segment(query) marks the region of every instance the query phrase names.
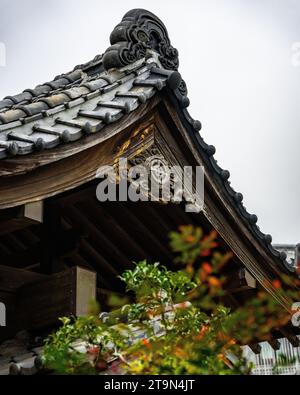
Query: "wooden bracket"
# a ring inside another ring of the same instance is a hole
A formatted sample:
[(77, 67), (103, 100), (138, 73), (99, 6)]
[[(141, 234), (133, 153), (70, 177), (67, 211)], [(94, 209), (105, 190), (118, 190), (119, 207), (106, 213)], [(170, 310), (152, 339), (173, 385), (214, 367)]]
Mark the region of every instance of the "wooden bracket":
[(5, 292), (0, 292), (0, 301), (6, 305), (7, 311), (7, 327), (1, 328), (0, 335), (0, 340), (14, 336), (15, 333), (22, 330), (33, 330), (45, 328), (57, 325), (59, 317), (71, 315), (80, 316), (88, 314), (90, 301), (96, 298), (96, 273), (77, 266), (65, 271), (51, 275), (37, 275), (35, 272), (31, 281), (20, 288), (11, 289)]
[(28, 203), (24, 205), (0, 211), (0, 235), (10, 233), (16, 230), (22, 229), (30, 225), (39, 224), (43, 222), (43, 201), (36, 201), (38, 202)]
[(228, 280), (226, 286), (226, 290), (231, 293), (234, 293), (247, 290), (254, 289), (257, 287), (257, 283), (255, 278), (244, 268), (241, 268), (236, 271), (228, 274)]

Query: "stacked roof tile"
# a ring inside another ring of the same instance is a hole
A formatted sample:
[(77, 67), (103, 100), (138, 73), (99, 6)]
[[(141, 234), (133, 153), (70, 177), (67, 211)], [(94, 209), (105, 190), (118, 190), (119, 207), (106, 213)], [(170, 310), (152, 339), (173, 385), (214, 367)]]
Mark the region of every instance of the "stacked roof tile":
[(0, 345), (0, 375), (29, 375), (36, 374), (42, 367), (42, 361), (41, 357), (42, 351), (42, 344), (41, 339), (32, 339), (26, 331), (23, 331), (18, 333), (14, 339), (7, 340)]
[[(229, 181), (230, 173), (219, 166), (214, 156), (216, 149), (204, 141), (200, 134), (201, 123), (192, 118), (187, 109), (189, 101), (185, 84), (177, 70), (178, 66), (178, 53), (171, 45), (165, 27), (157, 17), (145, 10), (133, 10), (125, 15), (121, 23), (116, 27), (111, 36), (111, 47), (102, 55), (98, 55), (90, 62), (75, 67), (73, 71), (58, 76), (51, 81), (13, 96), (8, 96), (0, 101), (0, 159), (6, 160), (12, 157), (33, 154), (37, 151), (53, 149), (59, 145), (68, 144), (81, 139), (85, 136), (100, 133), (106, 125), (116, 122), (146, 102), (159, 91), (165, 90), (177, 109), (180, 117), (197, 146), (205, 162), (234, 208), (252, 233), (268, 253), (284, 268), (290, 271), (296, 271), (294, 267), (287, 262), (285, 252), (272, 248), (272, 237), (261, 232), (257, 224), (257, 216), (248, 212), (243, 204), (243, 195), (232, 188)], [(2, 355), (0, 349), (0, 374), (33, 374), (40, 368), (40, 350), (26, 347), (23, 351), (13, 352)], [(151, 35), (154, 30), (156, 35)]]
[(150, 12), (143, 10), (132, 10), (125, 15), (122, 21), (111, 34), (111, 45), (103, 55), (98, 55), (90, 62), (76, 67), (72, 72), (58, 76), (52, 81), (27, 90), (20, 94), (4, 98), (0, 103), (0, 159), (5, 159), (13, 156), (30, 154), (36, 151), (53, 149), (59, 145), (71, 143), (91, 134), (100, 133), (106, 125), (116, 122), (134, 110), (164, 88), (178, 110), (178, 113), (201, 152), (206, 164), (212, 171), (225, 194), (249, 228), (265, 249), (269, 253), (288, 271), (296, 271), (286, 260), (286, 252), (275, 250), (272, 246), (272, 237), (261, 232), (257, 224), (257, 215), (248, 213), (242, 202), (244, 196), (232, 188), (229, 181), (230, 173), (220, 167), (214, 157), (215, 148), (204, 141), (200, 134), (201, 123), (192, 118), (187, 109), (189, 101), (185, 84), (177, 70), (178, 64), (178, 51), (171, 46), (166, 29), (160, 20)]

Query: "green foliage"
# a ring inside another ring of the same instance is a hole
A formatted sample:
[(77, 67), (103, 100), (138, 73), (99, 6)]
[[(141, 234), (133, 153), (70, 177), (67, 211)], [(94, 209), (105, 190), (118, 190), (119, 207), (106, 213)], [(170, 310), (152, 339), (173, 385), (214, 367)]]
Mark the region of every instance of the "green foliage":
[(160, 302), (158, 304), (181, 300), (185, 297), (186, 293), (194, 288), (196, 284), (192, 282), (185, 272), (181, 271), (174, 272), (167, 270), (167, 268), (157, 263), (151, 264), (144, 260), (135, 265), (135, 269), (125, 271), (121, 277), (120, 275), (121, 280), (125, 282), (127, 291), (132, 291), (135, 293), (137, 300), (143, 303)]
[(280, 354), (278, 357), (277, 362), (273, 368), (273, 374), (281, 374), (282, 370), (282, 368), (290, 366), (297, 362), (297, 358), (288, 356), (283, 354)]
[(49, 336), (44, 347), (43, 354), (44, 359), (48, 368), (56, 370), (59, 373), (73, 374), (74, 373), (88, 373), (91, 369), (87, 362), (86, 355), (76, 350), (73, 346), (74, 343), (80, 339), (90, 344), (95, 344), (97, 338), (102, 332), (102, 328), (98, 324), (97, 320), (93, 315), (88, 317), (80, 317), (76, 319), (73, 317), (65, 317), (61, 318), (62, 325), (57, 332)]
[(93, 374), (97, 372), (98, 363), (103, 360), (104, 356), (108, 356), (112, 353), (111, 344), (114, 344), (114, 349), (124, 348), (127, 340), (126, 337), (121, 335), (118, 331), (99, 320), (97, 316), (92, 315), (84, 317), (64, 317), (60, 319), (62, 323), (61, 327), (54, 333), (50, 335), (46, 341), (43, 351), (43, 358), (46, 366), (60, 374)]
[[(97, 316), (97, 306), (93, 306), (94, 315), (77, 318), (62, 318), (62, 327), (48, 338), (44, 350), (44, 360), (47, 366), (59, 373), (70, 374), (96, 374), (107, 368), (107, 360), (115, 356), (119, 357), (123, 373), (133, 374), (249, 374), (252, 367), (242, 358), (241, 345), (258, 340), (268, 340), (272, 329), (286, 323), (290, 317), (275, 300), (262, 290), (258, 292), (257, 297), (245, 302), (244, 306), (232, 311), (221, 303), (225, 295), (226, 278), (221, 274), (224, 267), (232, 257), (231, 251), (221, 252), (218, 248), (217, 235), (215, 231), (205, 236), (200, 228), (189, 226), (181, 226), (178, 232), (170, 233), (170, 246), (178, 255), (176, 262), (181, 264), (182, 270), (171, 271), (158, 263), (151, 264), (144, 260), (135, 264), (134, 268), (123, 273), (119, 278), (126, 283), (126, 290), (135, 297), (134, 303), (128, 303), (128, 299), (112, 296), (110, 300), (113, 309), (108, 320), (104, 324)], [(137, 340), (135, 336), (136, 328), (145, 335), (142, 340)], [(273, 285), (280, 288), (282, 279)], [(84, 345), (84, 353), (77, 344)], [(153, 322), (159, 323), (159, 332)], [(286, 362), (283, 356), (282, 363)]]
[(184, 264), (188, 264), (195, 261), (200, 254), (201, 249), (205, 249), (203, 248), (200, 242), (203, 235), (203, 232), (201, 228), (195, 228), (192, 226), (185, 226), (180, 228), (182, 232), (170, 232), (170, 245), (173, 251), (180, 254), (175, 260), (175, 262), (179, 262)]

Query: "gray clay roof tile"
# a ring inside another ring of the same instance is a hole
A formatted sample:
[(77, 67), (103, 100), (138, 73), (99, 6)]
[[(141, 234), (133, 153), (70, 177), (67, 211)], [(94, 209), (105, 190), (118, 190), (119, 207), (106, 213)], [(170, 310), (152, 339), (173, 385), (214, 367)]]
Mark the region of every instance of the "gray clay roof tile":
[[(133, 10), (128, 12), (111, 35), (111, 45), (103, 55), (98, 55), (91, 61), (85, 64), (76, 66), (72, 72), (57, 76), (54, 80), (33, 89), (26, 89), (23, 93), (5, 98), (0, 103), (0, 159), (4, 160), (14, 155), (27, 155), (39, 150), (48, 149), (80, 139), (87, 133), (100, 133), (105, 124), (115, 122), (147, 101), (158, 91), (165, 89), (178, 111), (179, 115), (202, 154), (206, 164), (210, 168), (221, 188), (253, 234), (270, 254), (287, 270), (292, 270), (286, 259), (286, 254), (273, 249), (271, 236), (262, 233), (256, 224), (257, 220), (256, 215), (248, 213), (242, 202), (244, 197), (232, 188), (229, 179), (230, 173), (220, 167), (214, 157), (215, 148), (205, 142), (200, 134), (201, 123), (191, 117), (187, 109), (189, 102), (186, 85), (178, 72), (178, 52), (171, 44), (165, 27), (156, 16), (146, 10)], [(139, 49), (129, 57), (124, 56), (124, 51), (132, 49), (131, 36), (125, 32), (129, 29), (144, 29), (147, 37), (147, 24), (148, 20), (155, 21), (157, 37), (165, 43), (158, 47), (154, 41), (149, 41), (148, 46), (141, 42)]]

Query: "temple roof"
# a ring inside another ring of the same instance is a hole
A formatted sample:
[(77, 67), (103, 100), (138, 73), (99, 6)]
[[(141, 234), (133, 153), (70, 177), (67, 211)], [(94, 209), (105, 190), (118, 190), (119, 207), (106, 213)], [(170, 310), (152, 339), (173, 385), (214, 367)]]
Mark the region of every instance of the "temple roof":
[[(173, 84), (173, 88), (182, 81), (179, 74), (172, 72), (178, 68), (178, 52), (171, 46), (165, 27), (157, 17), (147, 11), (141, 10), (132, 10), (125, 15), (121, 23), (115, 28), (110, 37), (111, 45), (103, 55), (97, 55), (92, 61), (75, 67), (73, 71), (55, 77), (52, 81), (41, 84), (32, 89), (25, 89), (22, 93), (5, 97), (0, 103), (0, 159), (18, 155), (24, 155), (45, 149), (51, 149), (60, 144), (73, 142), (87, 134), (99, 132), (105, 125), (119, 120), (123, 115), (131, 112), (167, 85)], [(147, 35), (155, 38), (155, 42), (146, 45)]]
[(21, 94), (4, 99), (0, 104), (2, 108), (0, 115), (0, 158), (6, 158), (15, 155), (25, 155), (45, 149), (52, 149), (60, 144), (70, 143), (79, 139), (87, 134), (98, 133), (106, 125), (119, 120), (122, 116), (131, 112), (154, 95), (156, 91), (166, 86), (168, 77), (172, 72), (164, 72), (153, 56), (147, 60), (142, 60), (124, 68), (100, 72), (95, 75), (89, 75), (87, 71), (91, 66), (87, 66), (87, 69), (79, 68), (70, 73), (58, 77), (52, 81), (39, 86), (32, 90), (26, 90)]
[(290, 271), (296, 270), (286, 261), (286, 252), (275, 250), (272, 246), (272, 237), (261, 232), (256, 224), (257, 219), (256, 215), (248, 213), (242, 202), (244, 197), (232, 188), (229, 181), (230, 173), (220, 167), (214, 157), (215, 148), (204, 141), (200, 134), (201, 123), (193, 119), (187, 111), (189, 103), (186, 86), (178, 71), (178, 52), (171, 44), (165, 26), (156, 16), (146, 10), (136, 9), (128, 12), (114, 29), (110, 37), (111, 46), (102, 55), (98, 55), (90, 62), (75, 67), (73, 71), (58, 76), (50, 81), (16, 95), (5, 97), (0, 103), (0, 159), (5, 161), (14, 156), (31, 155), (40, 150), (53, 150), (59, 145), (70, 144), (89, 135), (105, 133), (105, 126), (118, 121), (123, 117), (134, 111), (159, 91), (164, 91), (176, 105), (179, 116), (185, 124), (205, 161), (206, 166), (210, 169), (225, 195), (254, 236), (281, 267)]

